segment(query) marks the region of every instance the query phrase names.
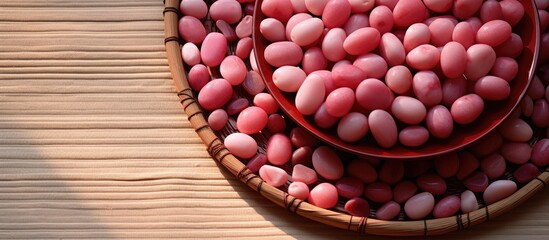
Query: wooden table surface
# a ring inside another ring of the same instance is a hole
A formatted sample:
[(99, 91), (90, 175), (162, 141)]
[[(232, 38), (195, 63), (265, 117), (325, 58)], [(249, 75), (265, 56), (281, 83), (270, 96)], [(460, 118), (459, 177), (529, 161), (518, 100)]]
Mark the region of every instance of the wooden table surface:
[[(190, 126), (175, 94), (163, 46), (163, 5), (161, 0), (102, 0), (80, 1), (58, 0), (2, 0), (0, 4), (0, 238), (100, 238), (145, 238), (158, 239), (163, 238), (306, 239), (357, 239), (362, 237), (350, 232), (334, 229), (292, 214), (268, 201), (238, 181), (209, 157), (203, 145)], [(545, 239), (549, 234), (549, 191), (544, 189), (527, 203), (492, 221), (464, 231), (444, 236), (439, 239)], [(363, 238), (383, 239), (370, 236)]]

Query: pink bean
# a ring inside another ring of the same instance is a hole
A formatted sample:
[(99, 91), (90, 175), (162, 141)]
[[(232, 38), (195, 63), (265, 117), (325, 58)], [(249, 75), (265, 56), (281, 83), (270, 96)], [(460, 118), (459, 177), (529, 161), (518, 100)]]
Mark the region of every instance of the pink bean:
[(505, 139), (516, 142), (526, 142), (531, 139), (533, 135), (533, 131), (530, 125), (523, 120), (519, 118), (509, 118), (504, 121), (499, 127), (499, 131)]
[(261, 11), (268, 17), (276, 18), (277, 19), (282, 22), (287, 22), (289, 18), (293, 15), (293, 8), (292, 4), (290, 0), (264, 0), (261, 5)]
[(310, 192), (309, 197), (308, 199), (310, 203), (318, 207), (327, 209), (336, 206), (338, 199), (338, 193), (336, 187), (329, 183), (320, 183), (320, 184), (313, 188)]
[(545, 99), (539, 99), (535, 101), (534, 106), (534, 110), (532, 115), (531, 118), (532, 121), (535, 126), (540, 128), (544, 128), (549, 126), (549, 104), (547, 100)]
[(448, 178), (456, 175), (459, 169), (459, 159), (458, 155), (454, 152), (452, 152), (440, 156), (435, 158), (434, 160), (434, 164), (436, 171), (440, 176), (444, 178)]
[[(178, 29), (179, 34), (186, 42), (191, 42), (195, 44), (201, 44), (205, 38), (207, 34), (206, 30), (202, 23), (196, 18), (192, 16), (184, 16), (179, 20)], [(189, 30), (192, 29), (192, 31)]]
[(306, 166), (299, 164), (298, 164), (293, 167), (292, 174), (292, 180), (295, 182), (302, 182), (308, 185), (315, 183), (318, 179), (317, 173), (312, 169)]
[(393, 185), (399, 182), (403, 179), (404, 175), (404, 165), (402, 162), (390, 161), (385, 161), (379, 171), (379, 180), (388, 184)]
[(294, 166), (298, 164), (301, 164), (307, 166), (312, 166), (312, 152), (313, 152), (312, 148), (307, 146), (297, 148), (292, 154), (291, 163)]
[(345, 58), (346, 54), (344, 47), (344, 42), (347, 36), (344, 30), (340, 28), (333, 28), (328, 31), (323, 40), (321, 45), (322, 51), (324, 55), (327, 59), (331, 61), (336, 62)]
[(496, 131), (492, 131), (481, 138), (474, 143), (470, 148), (471, 152), (472, 152), (478, 157), (485, 157), (495, 152), (500, 149), (503, 144), (503, 138), (500, 133)]
[(288, 187), (288, 194), (289, 194), (301, 200), (306, 200), (308, 197), (310, 192), (308, 186), (305, 184), (301, 182), (292, 182)]
[(399, 0), (375, 0), (376, 4), (376, 5), (381, 6), (386, 6), (390, 9), (393, 10), (395, 7), (398, 1)]
[(392, 200), (393, 196), (392, 190), (390, 186), (388, 184), (380, 182), (377, 182), (366, 185), (364, 191), (364, 196), (368, 199), (374, 202), (383, 203), (387, 202)]
[(456, 175), (456, 178), (461, 181), (465, 179), (467, 177), (477, 169), (479, 168), (480, 164), (478, 159), (468, 151), (461, 151), (457, 153), (460, 161), (459, 165), (459, 169)]
[(236, 35), (241, 39), (246, 37), (250, 37), (252, 33), (252, 22), (253, 20), (251, 15), (246, 15), (239, 23), (236, 27), (235, 30)]
[(208, 117), (208, 123), (212, 129), (212, 130), (216, 131), (220, 130), (224, 128), (228, 121), (228, 115), (226, 111), (222, 109), (217, 109), (210, 113)]
[(427, 192), (423, 192), (418, 194), (417, 194), (407, 200), (404, 206), (404, 210), (407, 216), (412, 219), (416, 220), (424, 218), (431, 213), (433, 209), (435, 204), (435, 200), (432, 194)]
[(299, 127), (294, 127), (290, 132), (290, 138), (293, 145), (298, 148), (304, 146), (315, 147), (319, 145), (319, 141), (312, 135), (303, 128)]
[(317, 173), (324, 178), (330, 180), (336, 180), (342, 177), (344, 172), (344, 168), (343, 164), (341, 160), (334, 150), (326, 146), (320, 146), (314, 150), (312, 157), (313, 166)]
[(522, 52), (523, 47), (523, 43), (521, 37), (515, 33), (511, 33), (511, 37), (501, 44), (495, 47), (494, 48), (495, 51), (498, 57), (506, 57), (517, 58)]
[(393, 201), (389, 201), (381, 206), (376, 212), (376, 218), (382, 220), (390, 220), (395, 218), (400, 214), (401, 208), (399, 204), (397, 202)]
[(241, 111), (237, 119), (237, 123), (236, 125), (238, 130), (243, 133), (250, 134), (254, 134), (260, 132), (267, 124), (268, 120), (268, 116), (266, 112), (262, 109), (254, 106), (251, 106)]
[(368, 201), (360, 197), (356, 197), (347, 201), (344, 206), (345, 211), (354, 216), (363, 217), (368, 217), (370, 212), (370, 209)]
[(491, 70), (490, 74), (503, 79), (509, 82), (513, 80), (517, 76), (518, 72), (518, 64), (516, 60), (512, 58), (508, 57), (498, 57), (495, 61), (494, 65)]
[(275, 85), (282, 91), (287, 92), (297, 92), (305, 80), (307, 76), (305, 72), (301, 68), (293, 66), (283, 66), (278, 68), (273, 72), (272, 76), (272, 80)]
[(398, 1), (393, 10), (393, 14), (395, 26), (400, 27), (407, 27), (415, 23), (423, 22), (427, 18), (428, 14), (428, 10), (422, 2), (421, 0), (411, 0), (407, 1)]
[(526, 163), (518, 168), (513, 172), (513, 176), (518, 183), (527, 183), (530, 181), (534, 179), (541, 173), (537, 166), (531, 163)]
[(280, 41), (282, 42), (277, 42), (269, 44), (265, 49), (264, 53), (265, 59), (269, 64), (276, 67), (280, 67), (286, 65), (294, 66), (298, 65), (301, 61), (303, 57), (303, 53), (301, 47), (295, 43), (288, 41)]
[(549, 139), (545, 138), (536, 142), (533, 148), (531, 162), (535, 165), (540, 167), (549, 164)]
[(391, 11), (387, 6), (379, 5), (372, 10), (369, 15), (369, 25), (374, 28), (375, 28), (382, 34), (386, 33), (392, 30), (393, 26), (393, 15)]
[(198, 95), (198, 102), (204, 109), (208, 110), (212, 110), (220, 108), (223, 106), (231, 99), (233, 92), (232, 86), (224, 79), (214, 79), (207, 83), (200, 91)]
[(267, 40), (271, 42), (276, 42), (288, 40), (293, 40), (291, 39), (286, 39), (285, 34), (285, 28), (282, 22), (274, 18), (266, 18), (261, 21), (259, 28), (261, 35)]
[(461, 202), (460, 198), (456, 196), (451, 195), (441, 199), (435, 206), (433, 210), (433, 217), (436, 218), (442, 218), (449, 217), (455, 214), (459, 211), (461, 206)]
[(305, 0), (305, 5), (308, 11), (315, 15), (319, 16), (322, 15), (323, 11), (329, 0)]
[(525, 11), (523, 6), (519, 1), (513, 0), (504, 0), (499, 2), (501, 7), (504, 20), (509, 23), (512, 27), (516, 26), (519, 23), (523, 16)]
[(407, 124), (412, 125), (418, 124), (422, 122), (425, 118), (427, 114), (427, 111), (424, 104), (420, 101), (415, 98), (406, 96), (398, 96), (393, 100), (391, 107), (391, 111), (394, 116), (399, 120)]
[(493, 49), (489, 46), (485, 44), (475, 44), (470, 47), (467, 51), (467, 56), (468, 60), (466, 69), (465, 74), (469, 80), (475, 81), (486, 75), (494, 65), (496, 58), (496, 54)]
[(381, 81), (376, 79), (371, 78), (363, 81), (356, 87), (356, 100), (358, 104), (365, 108), (370, 110), (379, 109), (386, 109), (390, 107), (393, 100), (393, 96), (389, 88)]
[(250, 136), (246, 134), (237, 132), (229, 134), (224, 140), (224, 144), (231, 153), (238, 157), (246, 159), (250, 158), (256, 155), (258, 149), (257, 142)]
[(405, 146), (412, 147), (414, 147), (419, 146), (424, 144), (428, 141), (429, 137), (429, 132), (425, 127), (421, 126), (409, 126), (402, 129), (399, 133), (399, 142)]
[(456, 100), (467, 93), (467, 80), (462, 76), (455, 78), (449, 78), (444, 81), (442, 85), (442, 94), (443, 96), (442, 103), (446, 106), (450, 107), (454, 102)]
[(351, 13), (351, 5), (348, 0), (329, 0), (326, 4), (323, 10), (322, 15), (322, 20), (327, 28), (342, 27), (348, 19)]
[(543, 83), (542, 83), (540, 78), (536, 75), (534, 75), (534, 77), (527, 91), (527, 93), (533, 100), (537, 100), (543, 98), (545, 94)]
[(459, 43), (466, 49), (467, 49), (475, 43), (476, 33), (470, 23), (466, 22), (459, 22), (455, 27), (452, 34), (452, 41), (458, 42)]
[(434, 72), (430, 71), (421, 71), (414, 74), (412, 85), (415, 96), (426, 106), (433, 106), (439, 104), (442, 100), (442, 90), (439, 78), (437, 76)]
[(259, 93), (253, 98), (253, 102), (255, 106), (262, 108), (267, 114), (272, 114), (278, 111), (278, 105), (276, 101), (271, 94), (267, 93)]
[(369, 27), (370, 26), (369, 22), (369, 18), (368, 15), (364, 14), (356, 13), (358, 14), (352, 14), (344, 25), (343, 28), (347, 36), (358, 29), (365, 27)]
[(480, 8), (482, 4), (483, 0), (456, 0), (454, 3), (452, 10), (454, 16), (458, 19), (463, 20), (469, 18), (475, 14)]
[(251, 70), (253, 71), (248, 71), (248, 72), (244, 81), (242, 84), (243, 87), (246, 92), (251, 95), (254, 96), (261, 92), (265, 89), (265, 85), (261, 77), (258, 72)]
[(314, 118), (315, 123), (318, 127), (323, 128), (329, 128), (335, 125), (339, 119), (339, 118), (329, 115), (326, 110), (325, 103), (322, 103), (322, 104), (315, 113)]
[(511, 195), (517, 190), (517, 186), (516, 183), (510, 180), (497, 180), (489, 185), (484, 192), (483, 195), (484, 202), (487, 204), (491, 204), (503, 199)]
[(475, 195), (472, 191), (468, 190), (467, 190), (463, 192), (460, 197), (461, 201), (461, 209), (462, 213), (469, 213), (478, 209), (479, 207), (476, 196)]
[(210, 16), (214, 21), (221, 20), (225, 21), (229, 24), (234, 24), (241, 20), (242, 14), (242, 9), (241, 4), (234, 0), (228, 0), (226, 1), (217, 1), (213, 3), (210, 7), (209, 12), (210, 12)]
[(211, 32), (205, 37), (201, 47), (201, 58), (204, 64), (210, 67), (214, 67), (220, 65), (224, 58), (228, 47), (227, 41), (223, 34), (216, 32)]
[(505, 21), (501, 20), (493, 20), (488, 22), (481, 26), (481, 27), (477, 33), (476, 38), (477, 43), (482, 44), (486, 44), (493, 47), (501, 44), (507, 40), (511, 35), (512, 30), (511, 25)]
[(246, 66), (242, 59), (236, 56), (232, 55), (224, 58), (219, 67), (222, 77), (229, 82), (233, 86), (239, 85), (245, 80), (247, 72)]
[(287, 182), (289, 177), (287, 173), (282, 169), (278, 167), (267, 165), (263, 165), (259, 170), (259, 174), (262, 179), (268, 184), (274, 187), (279, 187), (283, 185)]
[(190, 87), (194, 90), (198, 92), (199, 91), (210, 81), (210, 77), (209, 72), (207, 67), (201, 64), (198, 64), (190, 68), (188, 75), (188, 80)]
[(269, 115), (267, 125), (267, 130), (271, 133), (282, 133), (285, 131), (286, 127), (286, 122), (281, 114), (276, 114), (276, 113), (274, 114)]
[(525, 95), (522, 100), (520, 104), (520, 106), (523, 116), (527, 117), (531, 117), (532, 113), (533, 115), (534, 103), (531, 97), (527, 95)]
[(349, 198), (349, 199), (361, 196), (363, 194), (364, 190), (364, 184), (360, 179), (353, 177), (343, 177), (337, 181), (335, 185), (338, 191), (339, 195), (345, 198)]
[(497, 152), (486, 157), (481, 160), (480, 164), (482, 171), (486, 174), (489, 179), (495, 179), (501, 177), (505, 172), (506, 168), (506, 164), (505, 160), (502, 155), (498, 154)]
[(324, 31), (324, 25), (322, 20), (318, 18), (311, 18), (302, 21), (296, 24), (291, 31), (290, 36), (292, 41), (297, 44), (301, 46), (305, 46), (310, 45), (317, 41), (320, 38)]
[(306, 74), (309, 74), (315, 71), (322, 70), (326, 69), (328, 62), (328, 61), (324, 55), (321, 48), (317, 47), (311, 47), (305, 51), (301, 65), (303, 70)]
[(384, 148), (389, 148), (393, 146), (396, 142), (398, 137), (397, 128), (396, 124), (392, 116), (387, 112), (383, 110), (377, 109), (370, 113), (368, 120), (369, 127), (372, 134), (374, 138), (379, 145)]
[(350, 112), (342, 117), (338, 124), (337, 131), (338, 137), (342, 140), (348, 142), (354, 142), (359, 140), (363, 138), (368, 132), (369, 127), (368, 126), (368, 121), (366, 116), (361, 113), (355, 112)]
[(349, 0), (351, 7), (353, 13), (364, 13), (371, 10), (374, 6), (375, 2), (375, 0)]
[(405, 202), (414, 195), (417, 191), (417, 186), (412, 182), (408, 180), (407, 180), (399, 182), (396, 186), (395, 186), (393, 191), (394, 193), (394, 200), (398, 203), (403, 203)]
[(208, 7), (206, 3), (202, 0), (187, 0), (185, 1), (181, 1), (180, 6), (180, 10), (183, 15), (192, 16), (199, 19), (205, 18), (208, 12)]
[(484, 2), (481, 6), (480, 13), (479, 13), (481, 21), (484, 23), (494, 20), (503, 19), (503, 15), (501, 6), (499, 2), (495, 0), (489, 0)]
[(501, 150), (500, 150), (503, 157), (508, 161), (512, 163), (519, 164), (523, 164), (527, 162), (530, 160), (532, 149), (530, 145), (528, 143), (524, 142), (520, 143), (521, 142), (507, 142), (502, 145)]
[(431, 35), (429, 28), (426, 24), (422, 23), (416, 23), (412, 25), (406, 30), (404, 37), (403, 44), (407, 53), (408, 52), (421, 45), (430, 43)]
[(493, 76), (485, 76), (476, 81), (474, 87), (474, 93), (475, 93), (484, 99), (489, 100), (503, 100), (510, 96), (511, 89), (509, 83), (505, 80), (499, 77)]
[(453, 118), (456, 123), (461, 124), (467, 124), (472, 122), (478, 118), (484, 109), (484, 103), (480, 96), (472, 93), (461, 97), (456, 100), (452, 105), (450, 111)]
[(380, 54), (386, 61), (389, 66), (393, 66), (403, 64), (405, 59), (406, 55), (402, 42), (392, 33), (384, 33), (381, 38), (379, 48)]
[(385, 78), (385, 82), (388, 87), (394, 92), (398, 94), (403, 94), (409, 91), (412, 85), (412, 75), (410, 71), (407, 67), (400, 65), (389, 68), (387, 72)]
[(451, 78), (457, 78), (461, 76), (465, 72), (467, 61), (467, 54), (466, 50), (463, 45), (457, 42), (448, 42), (443, 48), (440, 57), (440, 64), (442, 71), (446, 77)]
[(370, 27), (366, 27), (357, 30), (352, 33), (348, 35), (343, 43), (343, 47), (348, 54), (355, 55), (360, 55), (368, 53), (375, 49), (379, 44), (381, 35), (377, 29)]
[(253, 42), (252, 38), (248, 37), (244, 37), (246, 38), (242, 38), (238, 41), (235, 52), (235, 55), (242, 59), (243, 59), (247, 58), (250, 54), (252, 49), (253, 49)]
[(292, 152), (292, 147), (289, 139), (285, 134), (277, 133), (270, 137), (269, 141), (267, 143), (266, 151), (267, 157), (269, 162), (275, 165), (283, 165), (290, 160)]
[(258, 153), (247, 162), (246, 167), (251, 171), (256, 174), (258, 173), (260, 168), (266, 164), (267, 164), (267, 158), (265, 154), (261, 153)]
[(433, 174), (424, 174), (426, 175), (422, 175), (417, 178), (416, 183), (419, 189), (424, 191), (429, 192), (434, 195), (440, 195), (446, 192), (447, 187), (446, 183), (443, 178), (442, 179), (439, 175)]
[(411, 67), (418, 70), (428, 70), (433, 68), (439, 64), (440, 56), (440, 51), (435, 47), (431, 45), (427, 44), (423, 44), (413, 49), (407, 54), (406, 59), (406, 63)]
[(372, 53), (368, 53), (363, 55), (358, 56), (353, 63), (353, 65), (358, 67), (363, 70), (366, 74), (368, 78), (375, 78), (380, 79), (384, 77), (388, 69), (387, 62), (380, 56), (376, 54)]
[(365, 79), (367, 75), (363, 70), (356, 66), (348, 64), (340, 64), (342, 65), (337, 65), (332, 68), (332, 72), (331, 76), (333, 84), (337, 87), (346, 87), (352, 90), (356, 90), (359, 85)]
[(197, 46), (193, 43), (192, 42), (188, 42), (183, 45), (183, 46), (181, 51), (183, 60), (187, 65), (192, 66), (199, 64), (201, 62), (200, 51)]
[(452, 20), (445, 18), (439, 18), (435, 20), (429, 25), (429, 29), (431, 36), (431, 42), (434, 46), (439, 47), (443, 46), (447, 43), (451, 41), (452, 41), (452, 36), (455, 25), (452, 21)]
[(428, 9), (435, 12), (439, 13), (443, 13), (447, 12), (451, 9), (453, 4), (453, 0), (423, 0), (423, 2)]
[(230, 115), (234, 115), (239, 113), (243, 110), (249, 106), (249, 102), (247, 98), (236, 98), (228, 103), (226, 107), (227, 114)]
[(366, 161), (362, 159), (354, 159), (349, 162), (346, 166), (346, 173), (350, 176), (356, 177), (357, 178), (361, 180), (365, 183), (372, 183), (376, 181), (378, 177), (378, 173), (372, 165)]
[(355, 95), (352, 89), (347, 87), (342, 87), (334, 90), (328, 95), (325, 101), (326, 105), (326, 111), (331, 115), (335, 117), (342, 117), (348, 113), (351, 109), (355, 99)]
[(235, 30), (232, 28), (233, 27), (226, 22), (222, 20), (217, 20), (216, 22), (216, 26), (219, 31), (224, 35), (227, 40), (227, 41), (231, 42), (239, 38), (237, 37)]
[(295, 26), (296, 25), (304, 20), (312, 18), (313, 17), (309, 14), (307, 13), (299, 13), (294, 15), (293, 15), (288, 21), (286, 24), (285, 31), (286, 39), (291, 39), (291, 32)]
[(440, 139), (448, 138), (452, 134), (453, 130), (453, 119), (450, 111), (445, 107), (441, 105), (436, 105), (431, 108), (427, 113), (426, 118), (426, 124), (429, 131), (431, 135), (437, 138), (442, 138)]
[(471, 174), (464, 180), (463, 184), (470, 190), (474, 192), (483, 192), (488, 187), (489, 183), (489, 178), (483, 172), (477, 171)]

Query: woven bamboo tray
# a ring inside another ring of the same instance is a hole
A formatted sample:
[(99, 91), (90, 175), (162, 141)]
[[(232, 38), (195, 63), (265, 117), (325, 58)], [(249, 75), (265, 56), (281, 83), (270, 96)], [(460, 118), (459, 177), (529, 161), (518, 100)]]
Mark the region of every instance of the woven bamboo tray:
[(281, 190), (267, 184), (254, 174), (238, 159), (231, 154), (224, 146), (221, 138), (235, 129), (229, 126), (227, 131), (216, 134), (208, 125), (206, 115), (198, 104), (186, 78), (186, 70), (182, 60), (179, 34), (178, 36), (179, 0), (165, 0), (164, 20), (165, 30), (165, 46), (171, 73), (175, 87), (184, 111), (196, 132), (205, 144), (210, 155), (238, 179), (272, 202), (296, 214), (327, 225), (364, 234), (395, 236), (415, 236), (438, 235), (465, 229), (490, 220), (516, 207), (527, 200), (543, 188), (549, 183), (549, 168), (545, 169), (537, 178), (522, 186), (512, 195), (498, 202), (481, 208), (473, 212), (440, 219), (431, 219), (411, 221), (407, 220), (402, 220), (387, 221), (370, 218), (352, 216), (346, 213), (319, 208), (292, 196)]

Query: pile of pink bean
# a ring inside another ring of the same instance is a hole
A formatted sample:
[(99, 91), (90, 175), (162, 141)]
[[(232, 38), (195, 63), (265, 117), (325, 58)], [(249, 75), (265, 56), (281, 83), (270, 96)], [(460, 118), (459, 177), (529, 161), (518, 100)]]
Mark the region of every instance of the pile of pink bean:
[(518, 71), (517, 57), (522, 53), (522, 38), (511, 30), (524, 16), (524, 8), (518, 0), (456, 0), (404, 1), (390, 0), (368, 1), (338, 0), (263, 0), (260, 11), (267, 16), (261, 21), (259, 29), (262, 35), (269, 43), (264, 52), (265, 61), (275, 68), (271, 79), (281, 92), (295, 93), (295, 106), (301, 114), (313, 116), (317, 126), (321, 128), (335, 128), (339, 138), (346, 142), (356, 142), (370, 133), (380, 147), (389, 148), (400, 142), (403, 146), (414, 147), (425, 144), (431, 136), (440, 139), (451, 137), (455, 125), (472, 124), (483, 112), (486, 101), (500, 101), (509, 97), (511, 90), (509, 82), (515, 79)]
[[(225, 146), (253, 172), (258, 174), (267, 183), (286, 191), (291, 195), (322, 208), (332, 209), (340, 202), (345, 202), (344, 209), (351, 215), (373, 217), (386, 220), (399, 218), (403, 212), (406, 219), (440, 218), (473, 211), (486, 204), (494, 203), (514, 193), (520, 185), (530, 181), (540, 174), (540, 168), (549, 165), (549, 141), (547, 129), (549, 125), (549, 64), (543, 64), (521, 104), (501, 126), (468, 149), (427, 160), (406, 162), (371, 159), (361, 159), (347, 155), (324, 145), (302, 128), (289, 126), (271, 95), (265, 92), (265, 85), (256, 70), (247, 70), (248, 63), (253, 66), (251, 39), (251, 15), (253, 11), (253, 0), (217, 0), (209, 6), (202, 0), (182, 0), (181, 5), (180, 34), (185, 42), (181, 48), (184, 63), (190, 68), (187, 72), (188, 81), (192, 89), (198, 92), (198, 102), (208, 113), (209, 126), (223, 137)], [(214, 21), (217, 31), (209, 32), (205, 26)], [(538, 141), (532, 142), (540, 128), (544, 131)], [(269, 137), (266, 146), (262, 145), (264, 137)], [(371, 207), (376, 206), (374, 215), (370, 214)], [(449, 186), (463, 190), (448, 190)]]

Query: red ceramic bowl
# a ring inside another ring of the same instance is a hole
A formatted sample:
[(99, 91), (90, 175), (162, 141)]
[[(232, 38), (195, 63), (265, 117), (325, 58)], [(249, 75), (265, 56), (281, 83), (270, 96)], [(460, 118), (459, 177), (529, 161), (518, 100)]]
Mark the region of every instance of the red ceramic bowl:
[(260, 8), (263, 0), (256, 0), (254, 18), (253, 37), (255, 57), (259, 71), (265, 82), (268, 90), (279, 104), (282, 110), (296, 123), (326, 143), (345, 151), (365, 157), (373, 157), (387, 159), (409, 160), (427, 158), (458, 150), (474, 142), (494, 129), (511, 113), (520, 102), (526, 91), (533, 76), (538, 55), (540, 34), (537, 10), (533, 0), (520, 0), (525, 9), (525, 15), (521, 21), (514, 29), (522, 38), (524, 45), (523, 52), (518, 60), (519, 66), (518, 76), (511, 83), (511, 94), (506, 100), (494, 102), (485, 101), (485, 110), (477, 120), (470, 124), (464, 125), (454, 124), (454, 130), (451, 136), (446, 139), (438, 139), (431, 137), (427, 143), (418, 147), (408, 147), (398, 144), (391, 148), (383, 148), (378, 146), (370, 133), (357, 142), (350, 143), (340, 140), (334, 126), (330, 129), (323, 129), (316, 126), (312, 116), (304, 116), (296, 108), (294, 102), (295, 94), (282, 92), (273, 84), (272, 75), (275, 69), (266, 62), (263, 53), (268, 43), (259, 32), (259, 24), (265, 17)]

